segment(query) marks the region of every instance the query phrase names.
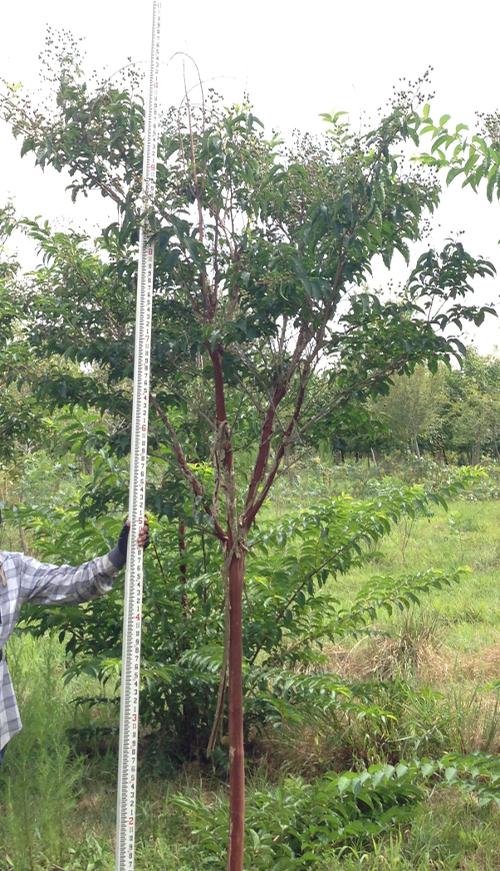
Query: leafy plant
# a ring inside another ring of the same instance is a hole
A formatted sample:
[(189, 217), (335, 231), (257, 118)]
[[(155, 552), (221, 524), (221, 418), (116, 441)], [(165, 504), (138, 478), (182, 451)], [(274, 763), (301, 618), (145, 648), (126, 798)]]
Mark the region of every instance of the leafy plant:
[(430, 135), (433, 141), (430, 152), (421, 154), (418, 159), (426, 165), (447, 169), (446, 181), (448, 185), (458, 177), (462, 183), (462, 187), (470, 186), (476, 192), (482, 182), (486, 182), (486, 197), (491, 202), (495, 193), (500, 199), (500, 117), (498, 112), (483, 116), (483, 129), (475, 133), (471, 133), (467, 125), (462, 123), (457, 124), (454, 128), (448, 125), (452, 117), (448, 114), (442, 115), (437, 122), (433, 121), (430, 114), (431, 107), (428, 103), (423, 108), (420, 123), (419, 136)]
[[(448, 755), (437, 761), (402, 762), (395, 766), (386, 764), (372, 766), (359, 772), (330, 773), (312, 783), (299, 778), (286, 778), (278, 787), (252, 792), (247, 813), (248, 839), (245, 864), (251, 869), (293, 869), (319, 868), (324, 852), (350, 844), (362, 845), (396, 825), (408, 822), (415, 815), (416, 807), (426, 794), (426, 787), (437, 782), (469, 792), (474, 792), (481, 805), (490, 802), (500, 803), (500, 772), (497, 758), (479, 755), (466, 757)], [(179, 824), (187, 827), (195, 843), (198, 867), (216, 870), (224, 863), (225, 801), (206, 803), (194, 798), (179, 796), (172, 801), (180, 813)]]
[[(359, 501), (340, 496), (274, 520), (263, 520), (248, 545), (247, 616), (243, 644), (247, 738), (278, 719), (291, 720), (330, 716), (337, 708), (340, 716), (348, 703), (355, 717), (378, 717), (382, 707), (356, 694), (345, 682), (328, 673), (323, 652), (324, 644), (369, 633), (377, 616), (411, 608), (427, 593), (460, 580), (460, 571), (449, 573), (430, 571), (401, 578), (373, 577), (359, 592), (348, 607), (340, 604), (335, 594), (335, 579), (370, 559), (371, 550), (402, 517), (426, 514), (481, 475), (464, 469), (437, 492), (419, 485), (384, 488), (371, 500)], [(152, 545), (147, 556), (147, 583), (145, 588), (141, 717), (180, 759), (205, 754), (215, 713), (221, 736), (225, 734), (226, 720), (216, 706), (220, 669), (223, 656), (223, 622), (217, 556), (213, 541), (205, 542), (195, 529), (186, 531), (187, 549), (179, 553), (177, 523), (152, 519)], [(34, 609), (26, 615), (26, 625), (33, 633), (57, 632), (71, 660), (68, 677), (86, 673), (114, 686), (119, 680), (122, 594), (119, 588), (112, 596), (88, 603), (85, 609), (77, 607)], [(81, 527), (77, 511), (49, 511), (42, 505), (17, 510), (23, 524), (36, 536), (38, 550), (49, 560), (81, 560), (109, 547), (119, 526), (112, 518)]]

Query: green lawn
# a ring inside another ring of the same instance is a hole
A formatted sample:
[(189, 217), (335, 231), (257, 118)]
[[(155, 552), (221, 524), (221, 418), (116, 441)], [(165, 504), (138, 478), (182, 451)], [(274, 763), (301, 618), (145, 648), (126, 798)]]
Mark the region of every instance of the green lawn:
[(369, 577), (375, 574), (401, 574), (433, 568), (451, 570), (463, 566), (470, 568), (470, 573), (459, 585), (426, 599), (424, 609), (439, 614), (443, 640), (447, 647), (464, 653), (477, 651), (495, 644), (500, 645), (500, 502), (475, 502), (463, 500), (450, 504), (448, 512), (439, 509), (431, 519), (420, 518), (415, 521), (404, 521), (379, 546), (380, 555), (366, 566), (338, 579), (336, 588), (342, 597), (350, 598)]

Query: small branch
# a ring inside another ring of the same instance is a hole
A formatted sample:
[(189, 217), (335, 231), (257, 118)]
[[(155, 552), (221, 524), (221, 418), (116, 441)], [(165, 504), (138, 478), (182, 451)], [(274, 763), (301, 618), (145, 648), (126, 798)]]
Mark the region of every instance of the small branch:
[(214, 515), (209, 504), (205, 499), (204, 489), (201, 483), (189, 468), (183, 449), (180, 443), (176, 432), (170, 420), (161, 407), (156, 397), (151, 396), (151, 402), (158, 415), (165, 425), (169, 433), (173, 449), (182, 473), (189, 483), (194, 494), (200, 499), (205, 511), (210, 517), (214, 525), (214, 530), (217, 537), (221, 542), (226, 543), (227, 537)]
[(286, 335), (287, 330), (288, 326), (288, 316), (285, 315), (283, 318), (283, 322), (278, 344), (278, 358), (282, 358), (285, 345)]
[(214, 284), (214, 293), (217, 294), (219, 282), (219, 259), (218, 261), (219, 254), (218, 250), (219, 242), (219, 209), (214, 213), (215, 228), (214, 235), (214, 245), (213, 266), (214, 276), (213, 280)]
[(180, 443), (176, 432), (170, 420), (160, 406), (156, 397), (152, 396), (151, 401), (156, 411), (168, 430), (175, 454), (182, 472), (191, 485), (193, 491), (196, 496), (201, 497), (205, 494), (201, 483), (189, 468), (183, 449)]
[[(285, 374), (276, 386), (269, 404), (262, 428), (260, 443), (245, 503), (245, 518), (254, 517), (257, 512), (253, 512), (253, 507), (258, 488), (264, 476), (266, 470), (274, 428), (274, 423), (277, 409), (287, 392), (291, 380), (300, 362), (300, 359), (309, 339), (303, 326), (299, 334), (294, 352)], [(293, 428), (295, 415), (284, 433), (284, 441)]]
[(165, 579), (165, 576), (162, 563), (157, 549), (155, 541), (152, 539), (152, 545), (156, 560), (158, 564), (162, 578)]
[(333, 400), (325, 404), (322, 411), (313, 416), (302, 425), (302, 433), (321, 420), (336, 408), (352, 399), (355, 392), (358, 396), (360, 390), (366, 390), (376, 383), (379, 378), (390, 376), (397, 372), (399, 366), (406, 362), (407, 357), (402, 357), (395, 360), (391, 361), (389, 365), (381, 369), (376, 370), (363, 380), (355, 383), (341, 391), (335, 396)]
[[(184, 85), (187, 111), (192, 175), (198, 218), (198, 224), (199, 240), (201, 244), (204, 244), (205, 227), (203, 214), (202, 199), (202, 193), (199, 182), (192, 122), (191, 104), (188, 96), (184, 69)], [(206, 272), (204, 268), (200, 275), (200, 287), (205, 309), (205, 315), (208, 321), (212, 319), (215, 312), (217, 300), (208, 285)]]
[(188, 119), (188, 124), (190, 147), (190, 152), (192, 175), (198, 214), (198, 225), (200, 242), (203, 243), (204, 239), (204, 225), (199, 186), (195, 151), (193, 130), (192, 125), (191, 104), (187, 92), (187, 88), (184, 68), (183, 72), (186, 103)]
[(257, 499), (247, 505), (243, 520), (243, 528), (248, 531), (265, 500), (274, 481), (287, 447), (291, 443), (294, 430), (301, 412), (309, 376), (309, 367), (308, 365), (302, 375), (294, 410), (275, 455), (271, 469)]

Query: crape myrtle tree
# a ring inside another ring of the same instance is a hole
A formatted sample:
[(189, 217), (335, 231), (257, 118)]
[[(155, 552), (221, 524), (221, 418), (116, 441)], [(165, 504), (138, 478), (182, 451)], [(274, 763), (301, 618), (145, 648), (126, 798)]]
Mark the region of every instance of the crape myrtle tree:
[[(481, 309), (468, 299), (473, 277), (493, 274), (491, 263), (468, 255), (461, 244), (449, 243), (441, 253), (431, 251), (418, 261), (401, 293), (388, 299), (365, 290), (374, 261), (381, 257), (388, 267), (397, 251), (409, 262), (409, 245), (422, 239), (428, 216), (439, 202), (439, 187), (427, 170), (407, 165), (405, 143), (417, 137), (419, 92), (401, 94), (374, 128), (355, 134), (339, 115), (327, 116), (324, 137), (299, 136), (289, 145), (266, 133), (249, 105), (225, 107), (212, 92), (197, 106), (188, 99), (163, 115), (158, 155), (158, 185), (155, 203), (140, 203), (143, 107), (135, 74), (129, 72), (121, 82), (85, 78), (75, 44), (52, 36), (46, 78), (53, 82), (54, 103), (46, 108), (34, 103), (18, 88), (7, 87), (2, 102), (3, 115), (22, 142), (22, 154), (33, 154), (38, 165), (68, 174), (72, 200), (98, 192), (116, 206), (117, 218), (93, 241), (82, 233), (54, 233), (46, 223), (26, 222), (27, 231), (39, 242), (44, 261), (24, 293), (28, 339), (36, 354), (47, 356), (62, 355), (85, 366), (64, 381), (64, 401), (92, 405), (128, 422), (133, 364), (133, 320), (139, 219), (146, 213), (156, 247), (151, 399), (152, 406), (151, 451), (166, 444), (219, 546), (226, 607), (225, 650), (216, 719), (220, 720), (228, 691), (230, 802), (229, 869), (242, 869), (244, 832), (244, 767), (242, 665), (245, 565), (250, 533), (278, 475), (286, 453), (302, 435), (302, 421), (309, 425), (347, 403), (388, 390), (392, 375), (411, 372), (419, 361), (432, 366), (460, 352), (461, 344), (453, 335), (464, 322), (482, 317)], [(323, 406), (314, 395), (317, 414), (309, 414), (308, 386), (317, 368), (325, 372)], [(61, 392), (60, 375), (44, 383), (47, 394)], [(198, 473), (199, 459), (211, 467), (211, 475)], [(125, 426), (118, 436), (128, 443)], [(195, 452), (204, 443), (204, 457)]]

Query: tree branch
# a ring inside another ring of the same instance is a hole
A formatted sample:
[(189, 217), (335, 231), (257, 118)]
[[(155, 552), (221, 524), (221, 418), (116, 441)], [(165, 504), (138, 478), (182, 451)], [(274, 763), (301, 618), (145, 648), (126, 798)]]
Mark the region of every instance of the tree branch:
[(214, 531), (217, 538), (224, 544), (227, 540), (227, 536), (214, 515), (211, 507), (204, 497), (205, 497), (204, 489), (201, 483), (189, 468), (186, 457), (175, 430), (170, 420), (161, 407), (156, 397), (151, 396), (151, 402), (158, 415), (165, 425), (169, 433), (173, 449), (177, 459), (181, 472), (189, 483), (194, 494), (200, 499), (204, 509), (211, 519), (214, 525)]
[[(286, 372), (278, 382), (271, 397), (262, 428), (260, 443), (254, 467), (247, 494), (245, 505), (245, 517), (250, 516), (259, 485), (264, 476), (267, 465), (274, 428), (274, 423), (278, 407), (286, 394), (291, 380), (300, 362), (300, 358), (309, 339), (304, 326), (299, 332), (295, 349)], [(288, 427), (283, 437), (286, 438)]]
[[(292, 435), (300, 415), (305, 395), (309, 374), (309, 367), (308, 364), (302, 374), (294, 410), (275, 455), (273, 463), (264, 485), (257, 499), (247, 506), (243, 519), (243, 525), (247, 532), (263, 504), (274, 481), (286, 449), (292, 441)], [(261, 479), (264, 473), (263, 469)]]

